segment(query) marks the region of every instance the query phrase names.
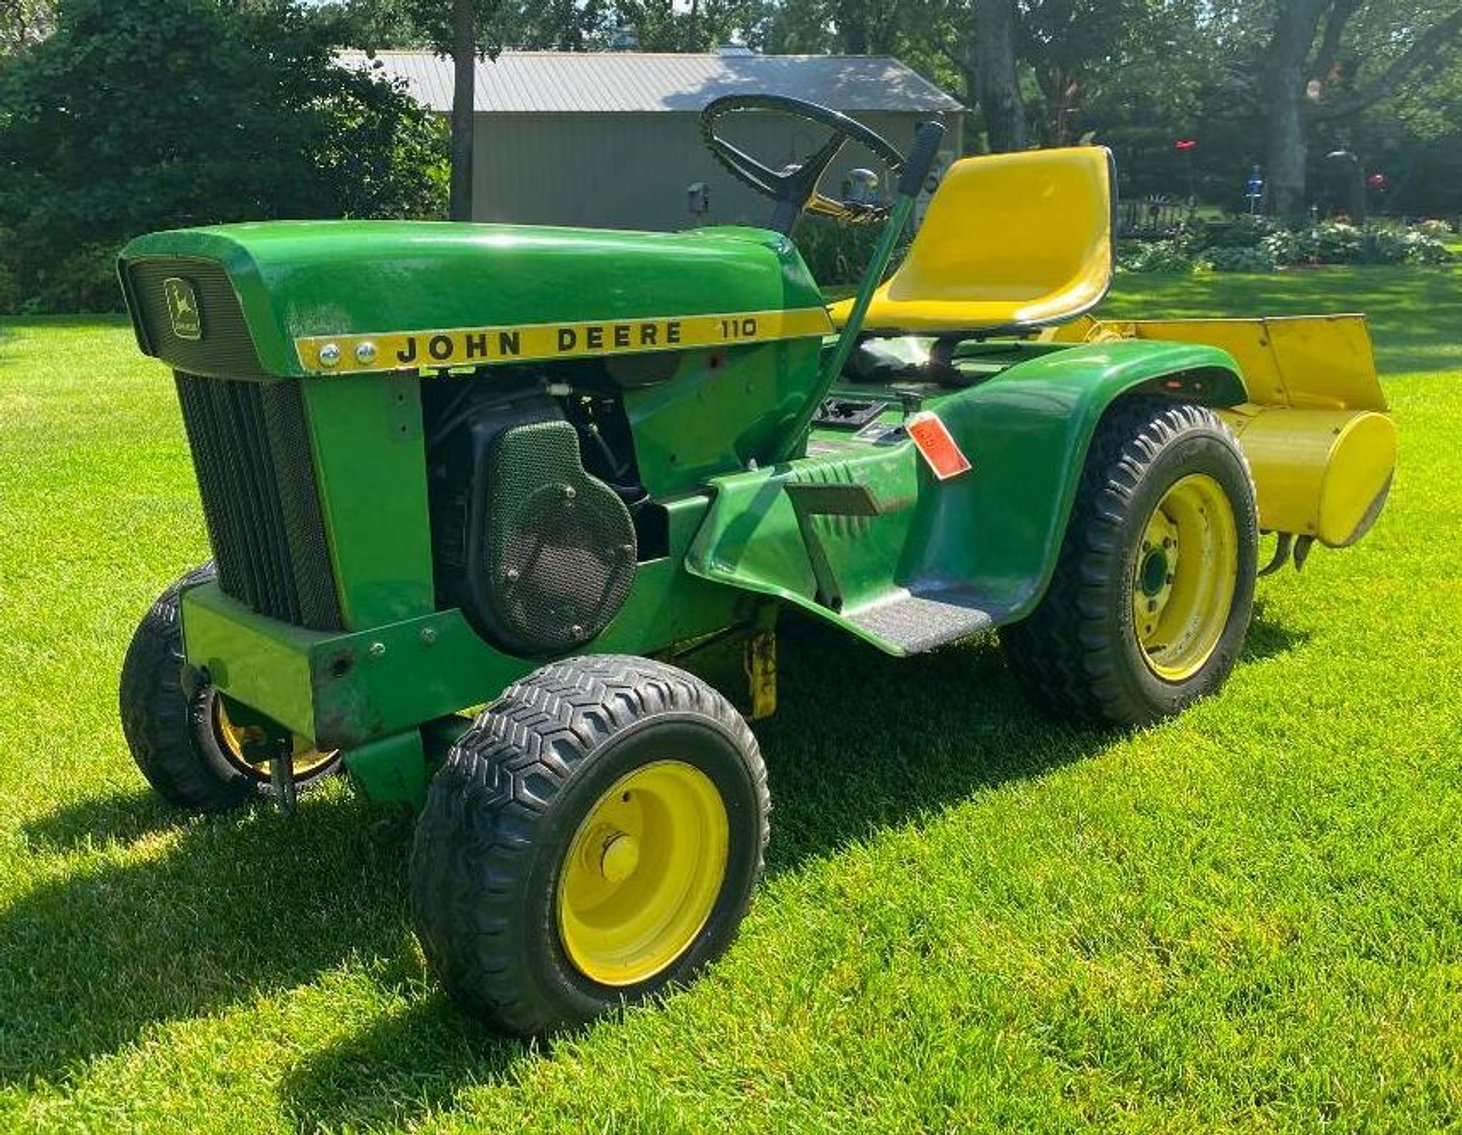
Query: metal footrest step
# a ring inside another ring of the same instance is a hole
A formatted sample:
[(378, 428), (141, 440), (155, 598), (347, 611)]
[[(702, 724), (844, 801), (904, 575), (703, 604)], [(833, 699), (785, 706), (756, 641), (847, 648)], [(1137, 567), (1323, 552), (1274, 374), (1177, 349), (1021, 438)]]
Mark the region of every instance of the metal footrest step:
[(949, 587), (915, 592), (903, 590), (892, 595), (886, 600), (846, 616), (851, 622), (906, 654), (920, 653), (995, 627), (995, 620), (979, 595), (966, 588)]

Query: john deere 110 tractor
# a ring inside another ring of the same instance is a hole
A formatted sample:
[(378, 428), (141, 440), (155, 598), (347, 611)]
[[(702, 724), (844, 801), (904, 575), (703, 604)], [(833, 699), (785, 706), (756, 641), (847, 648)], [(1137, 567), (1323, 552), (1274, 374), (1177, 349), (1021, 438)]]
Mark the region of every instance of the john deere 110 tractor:
[[(1220, 688), (1239, 654), (1251, 614), (1261, 531), (1278, 534), (1270, 567), (1361, 538), (1386, 499), (1396, 448), (1362, 316), (1109, 323), (1090, 318), (1112, 275), (1113, 167), (1104, 148), (1071, 148), (966, 159), (948, 169), (901, 264), (883, 279), (937, 149), (941, 127), (926, 123), (907, 156), (851, 118), (794, 99), (739, 95), (711, 103), (701, 124), (716, 158), (775, 203), (771, 225), (660, 233), (435, 223), (272, 223), (178, 230), (141, 237), (124, 249), (119, 267), (141, 349), (173, 368), (214, 559), (170, 586), (142, 621), (123, 665), (120, 702), (125, 735), (145, 778), (180, 807), (221, 811), (268, 793), (290, 808), (296, 791), (342, 767), (367, 797), (421, 808), (411, 865), (413, 915), (426, 958), (454, 999), (498, 1028), (531, 1035), (578, 1022), (687, 978), (727, 948), (757, 883), (769, 830), (766, 771), (748, 723), (774, 710), (776, 620), (788, 606), (898, 657), (997, 629), (1010, 665), (1036, 699), (1058, 713), (1121, 724), (1151, 723)], [(855, 298), (828, 307), (788, 235), (806, 210), (885, 228)], [(827, 133), (827, 142), (802, 164), (773, 170), (724, 138), (723, 119), (740, 112), (787, 114)], [(817, 191), (821, 174), (849, 140), (872, 150), (898, 185), (890, 206), (836, 201)]]

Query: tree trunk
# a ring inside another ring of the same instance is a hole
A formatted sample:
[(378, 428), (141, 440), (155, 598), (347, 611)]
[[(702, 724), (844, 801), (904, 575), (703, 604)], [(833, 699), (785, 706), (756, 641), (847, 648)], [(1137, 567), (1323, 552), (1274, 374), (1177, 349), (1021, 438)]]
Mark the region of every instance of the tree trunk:
[(454, 88), (451, 120), (450, 163), (450, 218), (455, 221), (467, 221), (472, 219), (474, 111), (476, 45), (474, 13), (472, 0), (453, 0), (451, 53), (454, 67)]
[(837, 45), (840, 53), (852, 55), (867, 55), (870, 47), (869, 22), (866, 0), (841, 0), (834, 9), (834, 20), (837, 32)]
[(1020, 95), (1015, 55), (1014, 0), (975, 0), (976, 39), (975, 48), (975, 64), (979, 101), (986, 123), (989, 145), (992, 152), (1023, 150), (1028, 143), (1024, 107)]
[(1306, 199), (1307, 132), (1302, 103), (1304, 80), (1297, 66), (1292, 72), (1276, 75), (1268, 93), (1269, 113), (1267, 120), (1267, 193), (1270, 212), (1285, 218), (1298, 218), (1304, 214)]
[(1271, 212), (1291, 219), (1303, 215), (1306, 202), (1306, 141), (1307, 129), (1305, 99), (1306, 67), (1322, 16), (1333, 7), (1335, 0), (1289, 0), (1279, 5), (1274, 32), (1262, 63), (1261, 80), (1268, 111), (1266, 123), (1267, 194)]

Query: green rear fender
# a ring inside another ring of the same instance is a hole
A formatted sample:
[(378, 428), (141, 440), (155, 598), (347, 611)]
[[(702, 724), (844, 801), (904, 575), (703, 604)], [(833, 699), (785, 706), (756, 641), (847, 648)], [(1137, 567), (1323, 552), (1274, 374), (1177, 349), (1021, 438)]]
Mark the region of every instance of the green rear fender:
[(1236, 362), (1223, 350), (1196, 344), (1114, 341), (1088, 344), (1037, 356), (940, 405), (939, 414), (972, 462), (972, 472), (939, 485), (923, 470), (920, 515), (912, 535), (925, 573), (968, 582), (985, 597), (1000, 622), (1014, 621), (1029, 613), (1040, 600), (1054, 570), (1091, 439), (1103, 414), (1120, 397), (1143, 392), (1209, 405), (1228, 406), (1245, 401), (1244, 385)]
[[(1225, 351), (1198, 345), (1127, 340), (1040, 351), (972, 388), (925, 402), (940, 416), (973, 466), (972, 470), (940, 483), (909, 441), (892, 446), (863, 445), (825, 433), (817, 455), (768, 469), (741, 472), (716, 480), (717, 499), (686, 560), (690, 572), (748, 590), (776, 595), (896, 654), (907, 652), (899, 643), (884, 641), (860, 614), (908, 594), (948, 597), (965, 609), (983, 611), (996, 626), (1021, 619), (1037, 605), (1054, 570), (1091, 438), (1103, 414), (1116, 400), (1141, 391), (1211, 405), (1235, 405), (1246, 397), (1238, 369)], [(839, 605), (817, 603), (814, 573), (785, 483), (846, 484), (867, 491), (879, 514), (865, 519), (832, 517), (817, 524), (818, 542), (841, 591)]]

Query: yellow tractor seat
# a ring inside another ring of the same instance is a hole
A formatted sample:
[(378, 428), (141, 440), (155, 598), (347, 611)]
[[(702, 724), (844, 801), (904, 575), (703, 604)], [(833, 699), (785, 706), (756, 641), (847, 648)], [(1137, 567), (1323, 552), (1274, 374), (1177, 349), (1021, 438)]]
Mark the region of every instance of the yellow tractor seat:
[[(921, 332), (939, 335), (1017, 331), (1072, 319), (1094, 307), (1106, 295), (1112, 275), (1113, 239), (1112, 157), (1105, 147), (1073, 147), (967, 158), (951, 165), (937, 190), (907, 255), (895, 273), (874, 292), (864, 326), (872, 332)], [(830, 316), (839, 327), (847, 320), (853, 304), (850, 298), (830, 306)]]

